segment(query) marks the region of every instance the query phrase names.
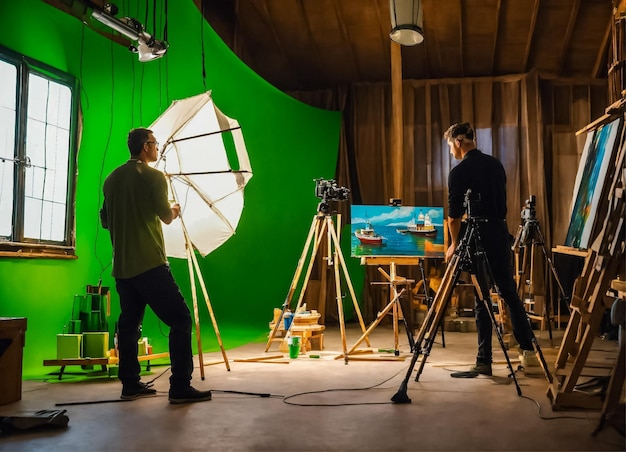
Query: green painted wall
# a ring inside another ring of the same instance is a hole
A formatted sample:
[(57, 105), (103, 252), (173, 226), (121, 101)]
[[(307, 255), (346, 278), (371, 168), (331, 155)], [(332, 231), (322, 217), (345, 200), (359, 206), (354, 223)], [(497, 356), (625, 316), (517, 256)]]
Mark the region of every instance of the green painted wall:
[[(219, 249), (199, 261), (226, 349), (251, 340), (264, 341), (273, 308), (282, 305), (295, 271), (318, 201), (314, 193), (314, 178), (334, 176), (340, 124), (340, 113), (318, 110), (300, 103), (280, 92), (259, 77), (235, 57), (208, 25), (201, 27), (200, 14), (191, 0), (171, 2), (168, 22), (170, 49), (164, 59), (140, 64), (136, 56), (82, 25), (80, 21), (38, 0), (0, 1), (0, 45), (76, 76), (82, 82), (80, 95), (84, 126), (78, 161), (76, 212), (77, 260), (0, 258), (0, 317), (28, 317), (28, 327), (24, 357), (24, 377), (36, 376), (54, 369), (42, 367), (43, 360), (56, 358), (56, 335), (62, 332), (70, 317), (74, 294), (84, 294), (86, 284), (97, 284), (101, 277), (104, 285), (114, 288), (109, 266), (111, 251), (108, 232), (100, 228), (98, 221), (102, 181), (113, 169), (127, 160), (126, 135), (130, 128), (149, 125), (173, 101), (212, 89), (214, 101), (224, 113), (239, 120), (247, 143), (254, 175), (245, 192), (246, 204), (237, 234)], [(156, 351), (167, 350), (167, 329), (148, 309), (142, 333), (149, 337)], [(200, 304), (203, 346), (204, 351), (217, 351), (217, 342), (203, 300)], [(190, 300), (187, 262), (173, 259), (170, 264), (185, 296)], [(131, 11), (120, 11), (120, 16), (129, 15), (142, 19), (144, 1), (130, 0)], [(119, 312), (117, 293), (113, 289), (111, 330)], [(201, 35), (205, 45), (206, 88), (202, 78)], [(355, 287), (359, 293), (363, 278), (357, 267)], [(344, 254), (349, 261), (349, 249), (344, 248)]]

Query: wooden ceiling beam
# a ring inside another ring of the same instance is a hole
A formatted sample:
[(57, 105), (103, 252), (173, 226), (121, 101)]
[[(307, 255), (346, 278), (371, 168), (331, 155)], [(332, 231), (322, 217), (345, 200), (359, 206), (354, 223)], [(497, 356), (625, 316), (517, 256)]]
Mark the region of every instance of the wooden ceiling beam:
[(529, 71), (528, 63), (532, 46), (533, 41), (533, 37), (535, 33), (536, 23), (538, 15), (540, 4), (540, 0), (534, 0), (534, 6), (532, 10), (531, 17), (531, 21), (528, 33), (527, 42), (524, 57), (523, 64), (524, 72)]
[(563, 72), (563, 66), (564, 66), (570, 45), (572, 35), (580, 7), (580, 0), (574, 0), (572, 9), (571, 9), (568, 23), (562, 43), (562, 46), (557, 65), (556, 66), (556, 74), (560, 76)]

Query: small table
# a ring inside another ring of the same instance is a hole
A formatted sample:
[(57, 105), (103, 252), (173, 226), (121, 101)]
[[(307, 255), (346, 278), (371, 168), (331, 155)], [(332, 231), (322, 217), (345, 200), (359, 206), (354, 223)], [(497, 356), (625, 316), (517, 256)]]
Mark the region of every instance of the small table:
[[(66, 366), (78, 366), (101, 365), (103, 371), (107, 371), (107, 365), (117, 365), (119, 361), (119, 357), (104, 357), (100, 358), (69, 358), (49, 360), (43, 360), (43, 366), (59, 366), (61, 367), (58, 380), (61, 380)], [(154, 354), (137, 356), (140, 362), (147, 361), (147, 365), (146, 369), (150, 371), (150, 360), (170, 357), (168, 352)]]
[[(318, 313), (312, 313), (310, 314), (295, 314), (289, 330), (291, 335), (297, 337), (301, 337), (300, 346), (301, 353), (312, 350), (312, 341), (315, 340), (319, 341), (319, 350), (323, 350), (323, 333), (325, 326), (317, 323), (321, 315)], [(281, 340), (281, 346), (284, 341), (286, 332), (282, 321), (273, 340)], [(269, 322), (270, 331), (273, 331), (276, 322)]]

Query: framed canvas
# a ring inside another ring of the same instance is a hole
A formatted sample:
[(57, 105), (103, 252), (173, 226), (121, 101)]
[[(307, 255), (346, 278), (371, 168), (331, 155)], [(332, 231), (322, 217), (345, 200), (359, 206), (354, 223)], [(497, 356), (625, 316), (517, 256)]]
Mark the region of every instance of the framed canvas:
[(388, 257), (427, 257), (440, 258), (444, 257), (444, 207), (427, 207), (356, 205), (351, 205), (351, 257), (383, 256)]
[(619, 118), (588, 132), (575, 181), (572, 202), (570, 221), (566, 238), (565, 245), (576, 248), (588, 248), (599, 202), (603, 190), (604, 182), (613, 153), (621, 123), (621, 119)]

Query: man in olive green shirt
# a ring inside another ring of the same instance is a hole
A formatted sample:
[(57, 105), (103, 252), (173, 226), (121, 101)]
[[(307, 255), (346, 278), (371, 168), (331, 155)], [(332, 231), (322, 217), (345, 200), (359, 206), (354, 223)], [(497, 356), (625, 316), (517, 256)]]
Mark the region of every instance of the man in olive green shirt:
[(119, 376), (123, 386), (121, 398), (126, 400), (155, 395), (156, 391), (140, 381), (140, 367), (137, 355), (142, 321), (146, 306), (150, 306), (160, 320), (170, 327), (169, 342), (171, 369), (169, 399), (170, 403), (185, 403), (211, 400), (211, 391), (198, 391), (190, 385), (193, 371), (193, 357), (191, 345), (191, 317), (189, 309), (170, 271), (166, 255), (161, 223), (169, 224), (179, 216), (181, 207), (177, 204), (170, 206), (166, 179), (163, 173), (148, 165), (157, 160), (158, 143), (150, 129), (138, 128), (130, 131), (127, 143), (132, 157), (108, 176), (104, 184), (104, 202), (101, 212), (102, 225), (110, 232), (113, 250), (113, 267), (112, 274), (116, 280), (116, 288), (120, 297), (121, 311), (118, 324)]

